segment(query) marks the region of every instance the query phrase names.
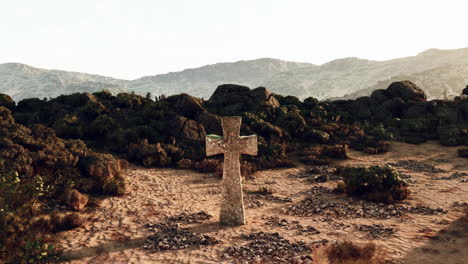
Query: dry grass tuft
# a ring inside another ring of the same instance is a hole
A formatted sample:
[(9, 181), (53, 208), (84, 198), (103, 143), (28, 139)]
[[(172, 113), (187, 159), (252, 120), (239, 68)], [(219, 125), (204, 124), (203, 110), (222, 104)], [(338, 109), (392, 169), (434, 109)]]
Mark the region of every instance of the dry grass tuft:
[(373, 243), (370, 242), (365, 244), (360, 245), (350, 241), (344, 241), (342, 242), (338, 242), (321, 247), (313, 251), (313, 255), (314, 263), (321, 264), (390, 264), (393, 263), (389, 260), (385, 251), (379, 248)]

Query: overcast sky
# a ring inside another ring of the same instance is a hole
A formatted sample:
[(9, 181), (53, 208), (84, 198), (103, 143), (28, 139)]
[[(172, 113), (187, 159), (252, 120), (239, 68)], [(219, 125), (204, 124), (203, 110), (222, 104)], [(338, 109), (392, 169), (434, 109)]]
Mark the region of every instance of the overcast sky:
[(468, 0), (423, 1), (415, 0), (394, 0), (390, 1), (366, 0), (306, 0), (302, 1), (286, 0), (106, 0), (1, 0), (0, 5), (0, 63), (19, 62), (42, 68), (66, 70), (93, 73), (127, 79), (197, 67), (208, 64), (268, 57), (319, 64), (338, 58), (350, 56), (378, 60), (414, 55), (428, 48), (446, 49), (468, 47)]

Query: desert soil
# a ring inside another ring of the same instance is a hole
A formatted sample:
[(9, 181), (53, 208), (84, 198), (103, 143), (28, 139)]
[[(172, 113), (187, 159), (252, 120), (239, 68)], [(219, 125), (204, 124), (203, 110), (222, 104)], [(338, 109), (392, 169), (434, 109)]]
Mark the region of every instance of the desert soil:
[[(468, 160), (456, 156), (457, 147), (443, 147), (433, 141), (419, 146), (396, 142), (392, 144), (391, 152), (380, 155), (370, 155), (351, 150), (349, 159), (335, 162), (330, 167), (338, 165), (381, 165), (411, 160), (431, 165), (442, 170), (437, 173), (410, 167), (395, 167), (410, 179), (411, 196), (403, 205), (408, 207), (415, 206), (425, 206), (445, 209), (447, 213), (428, 215), (405, 212), (403, 216), (386, 219), (345, 217), (331, 218), (323, 215), (297, 216), (286, 213), (288, 207), (296, 205), (307, 196), (307, 192), (315, 186), (322, 186), (333, 189), (337, 182), (313, 183), (306, 178), (294, 177), (294, 175), (303, 175), (308, 166), (257, 172), (252, 180), (245, 181), (244, 186), (247, 224), (239, 227), (224, 227), (217, 224), (220, 204), (220, 180), (210, 175), (184, 170), (131, 167), (128, 172), (128, 192), (125, 196), (105, 198), (96, 209), (88, 213), (91, 220), (81, 228), (59, 234), (59, 242), (64, 248), (65, 263), (232, 263), (223, 257), (224, 251), (231, 246), (240, 246), (249, 243), (240, 236), (260, 231), (276, 232), (292, 242), (303, 240), (306, 244), (325, 239), (331, 241), (351, 240), (360, 242), (373, 241), (384, 249), (393, 257), (405, 263), (436, 263), (457, 264), (468, 263), (468, 222), (463, 206), (452, 206), (456, 202), (468, 202), (468, 177), (454, 179), (436, 180), (456, 173), (468, 173)], [(183, 212), (194, 213), (204, 211), (214, 217), (199, 223), (180, 225), (194, 232), (205, 234), (220, 240), (220, 244), (176, 250), (163, 251), (154, 253), (141, 247), (146, 238), (153, 233), (146, 225), (161, 222), (167, 217), (178, 215)], [(262, 187), (270, 187), (276, 197), (289, 197), (292, 201), (281, 203), (250, 194)], [(357, 226), (379, 224), (394, 231), (377, 237), (370, 237), (368, 231), (358, 230)], [(288, 228), (294, 220), (303, 226), (311, 226), (319, 230), (320, 234), (300, 233), (295, 228)], [(344, 194), (327, 194), (331, 201), (347, 200)], [(285, 226), (265, 224), (275, 217), (286, 222)]]

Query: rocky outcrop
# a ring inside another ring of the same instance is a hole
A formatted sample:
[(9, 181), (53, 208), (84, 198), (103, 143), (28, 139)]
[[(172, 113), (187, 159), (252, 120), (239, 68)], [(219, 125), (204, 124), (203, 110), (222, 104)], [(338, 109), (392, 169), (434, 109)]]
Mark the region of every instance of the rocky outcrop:
[(231, 84), (219, 85), (216, 90), (209, 100), (206, 103), (207, 108), (214, 113), (222, 115), (239, 115), (243, 112), (249, 112), (261, 107), (268, 107), (275, 108), (280, 105), (277, 99), (265, 87), (261, 87), (251, 90), (245, 86)]
[(196, 121), (182, 116), (175, 116), (171, 122), (172, 128), (173, 133), (177, 140), (183, 141), (196, 142), (204, 142), (206, 134), (204, 127)]
[(206, 111), (201, 104), (201, 100), (198, 98), (193, 97), (187, 94), (179, 94), (181, 95), (176, 95), (168, 97), (167, 101), (171, 106), (176, 113), (183, 116), (187, 118), (194, 119), (201, 113)]
[(419, 102), (426, 101), (427, 97), (423, 90), (421, 89), (415, 84), (409, 81), (401, 81), (399, 82), (395, 82), (390, 85), (387, 90), (388, 94), (392, 97), (397, 97), (402, 99), (403, 101), (408, 102)]

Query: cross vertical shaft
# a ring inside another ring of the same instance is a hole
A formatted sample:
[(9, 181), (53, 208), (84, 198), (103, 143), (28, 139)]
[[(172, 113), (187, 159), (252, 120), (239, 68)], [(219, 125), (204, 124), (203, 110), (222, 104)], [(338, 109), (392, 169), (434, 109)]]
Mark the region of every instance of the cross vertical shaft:
[(241, 225), (245, 224), (244, 206), (243, 201), (242, 186), (240, 170), (240, 154), (257, 155), (257, 139), (256, 135), (244, 137), (239, 137), (241, 121), (241, 117), (222, 117), (222, 125), (224, 137), (213, 135), (208, 135), (206, 139), (206, 151), (208, 156), (220, 154), (224, 154), (223, 176), (222, 185), (222, 199), (220, 215), (220, 223), (226, 225)]

